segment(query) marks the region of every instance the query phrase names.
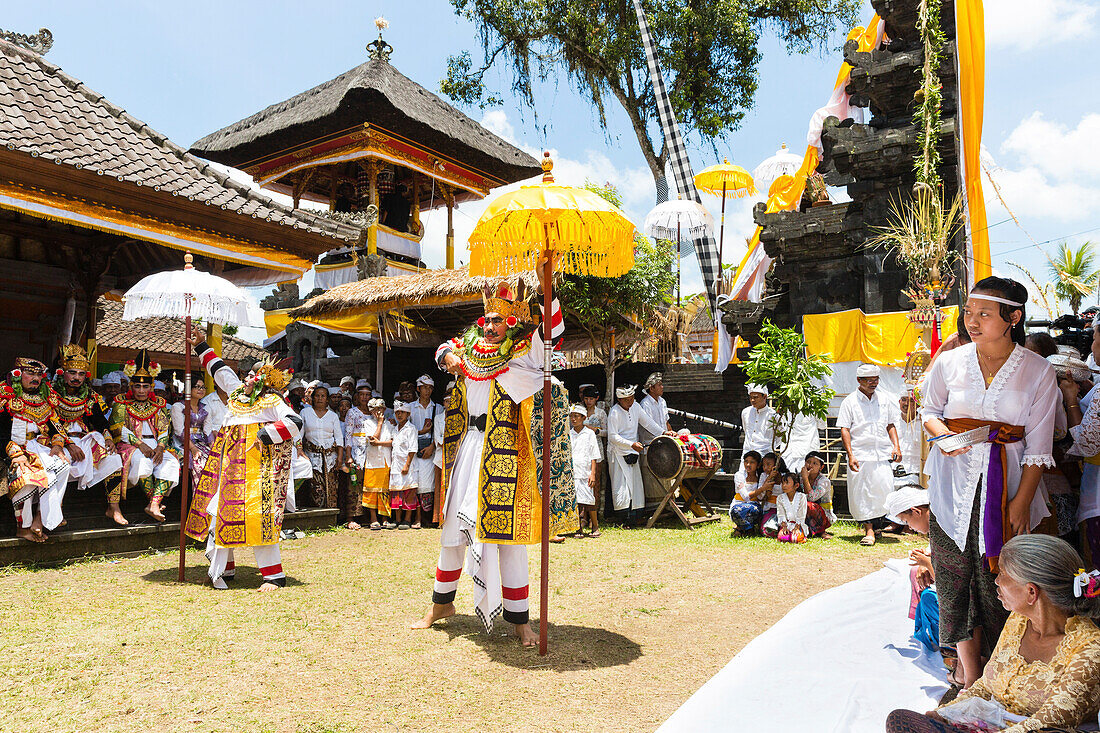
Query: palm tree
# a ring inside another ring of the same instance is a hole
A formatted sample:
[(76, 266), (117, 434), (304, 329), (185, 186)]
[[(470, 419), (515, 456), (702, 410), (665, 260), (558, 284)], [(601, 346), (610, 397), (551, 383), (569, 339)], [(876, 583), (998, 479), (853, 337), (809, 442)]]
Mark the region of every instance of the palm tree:
[(1048, 257), (1050, 272), (1054, 280), (1054, 291), (1059, 300), (1068, 302), (1074, 315), (1078, 313), (1083, 299), (1095, 292), (1100, 279), (1100, 269), (1094, 268), (1095, 256), (1091, 242), (1087, 241), (1074, 251), (1065, 241), (1058, 246), (1057, 258), (1053, 259)]

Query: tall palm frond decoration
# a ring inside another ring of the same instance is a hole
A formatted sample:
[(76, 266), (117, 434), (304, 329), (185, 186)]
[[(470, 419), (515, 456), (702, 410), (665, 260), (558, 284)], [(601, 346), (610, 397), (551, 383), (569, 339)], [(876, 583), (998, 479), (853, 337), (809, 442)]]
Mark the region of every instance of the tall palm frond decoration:
[(1073, 314), (1077, 314), (1084, 298), (1094, 293), (1100, 280), (1100, 270), (1094, 267), (1096, 256), (1090, 241), (1086, 241), (1080, 247), (1073, 249), (1064, 241), (1059, 244), (1056, 257), (1052, 258), (1048, 256), (1049, 270), (1054, 280), (1054, 292), (1058, 299), (1069, 303)]
[(1056, 306), (1057, 298), (1054, 292), (1054, 283), (1049, 281), (1041, 284), (1031, 271), (1018, 263), (1009, 260), (1007, 264), (1021, 271), (1030, 281), (1032, 285), (1030, 292), (1032, 296), (1031, 301), (1045, 311), (1052, 318), (1056, 316), (1057, 312)]
[(891, 203), (886, 226), (871, 228), (876, 234), (864, 244), (869, 248), (884, 248), (894, 253), (900, 263), (904, 264), (908, 270), (913, 291), (911, 298), (925, 290), (946, 290), (951, 281), (951, 266), (959, 257), (958, 252), (951, 248), (952, 240), (960, 230), (962, 205), (961, 198), (957, 196), (946, 205), (933, 195), (919, 193), (911, 199), (904, 201), (896, 200)]

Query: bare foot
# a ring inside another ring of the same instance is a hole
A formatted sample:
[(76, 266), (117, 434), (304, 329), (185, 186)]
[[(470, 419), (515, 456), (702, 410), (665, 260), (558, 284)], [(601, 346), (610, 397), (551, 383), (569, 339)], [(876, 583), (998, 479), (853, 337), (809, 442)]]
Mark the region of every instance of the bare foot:
[(145, 513), (159, 522), (164, 522), (166, 518), (162, 512), (159, 503), (151, 503), (144, 509)]
[(44, 527), (40, 515), (35, 515), (31, 525), (30, 530), (38, 539), (35, 541), (42, 542), (48, 539), (48, 535), (45, 534)]
[(349, 521), (346, 527), (350, 530), (358, 530), (362, 528), (358, 522), (353, 521)]
[(38, 543), (44, 542), (44, 538), (40, 531), (36, 533), (35, 531), (30, 528), (18, 528), (16, 531), (16, 536), (21, 539), (31, 542)]
[(453, 603), (443, 604), (433, 604), (426, 616), (410, 625), (410, 629), (428, 629), (437, 621), (453, 616), (455, 613), (455, 608)]
[(110, 504), (105, 514), (110, 519), (120, 526), (127, 526), (129, 523), (122, 514), (118, 505), (119, 504)]
[(259, 592), (265, 592), (278, 591), (282, 587), (272, 582), (264, 582), (258, 589)]
[(533, 631), (529, 623), (514, 625), (515, 634), (521, 642), (523, 646), (528, 648), (535, 647), (538, 643), (539, 639), (537, 634)]

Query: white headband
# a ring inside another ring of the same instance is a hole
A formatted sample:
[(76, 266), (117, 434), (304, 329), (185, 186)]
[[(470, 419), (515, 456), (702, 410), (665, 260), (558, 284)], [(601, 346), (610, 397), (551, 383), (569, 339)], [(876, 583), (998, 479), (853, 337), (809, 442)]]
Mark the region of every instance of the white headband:
[(1026, 304), (995, 296), (977, 292), (972, 292), (969, 297), (979, 299), (995, 302), (1015, 307), (1022, 307)]

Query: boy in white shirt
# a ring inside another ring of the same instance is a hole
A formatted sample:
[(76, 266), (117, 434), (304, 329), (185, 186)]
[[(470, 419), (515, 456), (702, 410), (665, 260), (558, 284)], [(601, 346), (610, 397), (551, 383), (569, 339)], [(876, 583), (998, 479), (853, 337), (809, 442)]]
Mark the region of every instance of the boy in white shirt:
[(407, 403), (397, 400), (392, 407), (397, 424), (393, 441), (390, 466), (390, 508), (398, 529), (410, 529), (413, 513), (419, 508), (416, 475), (410, 470), (417, 451), (417, 430), (410, 420), (411, 410)]

